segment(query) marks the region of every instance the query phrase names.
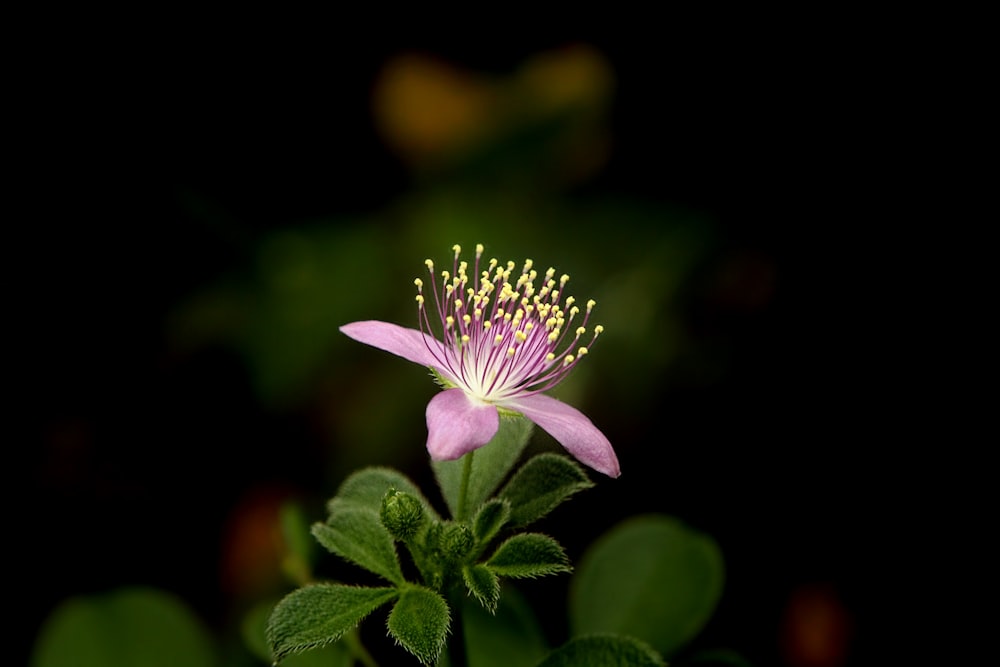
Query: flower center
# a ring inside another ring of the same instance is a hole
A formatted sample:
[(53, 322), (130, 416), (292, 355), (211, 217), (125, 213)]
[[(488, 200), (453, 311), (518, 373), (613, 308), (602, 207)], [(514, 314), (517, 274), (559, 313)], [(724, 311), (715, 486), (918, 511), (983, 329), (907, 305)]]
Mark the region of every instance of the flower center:
[[(440, 347), (429, 344), (429, 349), (447, 378), (480, 400), (497, 402), (505, 399), (544, 391), (558, 384), (588, 351), (604, 328), (595, 326), (588, 346), (578, 346), (581, 337), (587, 333), (587, 323), (596, 301), (587, 302), (582, 322), (574, 329), (572, 325), (581, 312), (572, 295), (563, 299), (562, 292), (570, 277), (564, 274), (556, 281), (554, 268), (550, 268), (540, 277), (530, 260), (526, 260), (519, 275), (514, 273), (516, 265), (512, 260), (502, 265), (494, 258), (481, 267), (483, 244), (477, 244), (472, 277), (468, 273), (468, 263), (460, 260), (461, 246), (453, 245), (454, 257), (452, 269), (441, 271), (439, 287), (432, 260), (426, 260), (433, 300), (433, 313), (423, 297), (424, 280), (416, 278), (418, 311), (421, 331), (440, 342)], [(432, 320), (440, 324), (432, 327)]]

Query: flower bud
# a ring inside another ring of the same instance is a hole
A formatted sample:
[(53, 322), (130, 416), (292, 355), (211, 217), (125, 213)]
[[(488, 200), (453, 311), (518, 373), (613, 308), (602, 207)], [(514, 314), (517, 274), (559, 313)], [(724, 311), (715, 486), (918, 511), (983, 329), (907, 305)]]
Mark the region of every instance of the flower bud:
[(440, 544), (441, 550), (447, 558), (455, 560), (462, 560), (470, 551), (474, 545), (475, 540), (472, 531), (467, 525), (463, 524), (452, 523), (445, 526), (440, 538)]
[(411, 495), (393, 489), (388, 490), (383, 498), (380, 513), (381, 522), (396, 540), (405, 541), (413, 537), (419, 529), (424, 519), (423, 508), (421, 502)]

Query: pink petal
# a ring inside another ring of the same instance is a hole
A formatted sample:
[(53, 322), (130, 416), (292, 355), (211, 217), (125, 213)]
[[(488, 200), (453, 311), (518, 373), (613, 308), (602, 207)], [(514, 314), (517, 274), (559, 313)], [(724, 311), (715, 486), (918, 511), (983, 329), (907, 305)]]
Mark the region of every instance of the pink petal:
[(581, 462), (597, 471), (612, 477), (617, 477), (621, 474), (617, 457), (609, 441), (604, 435), (586, 416), (576, 409), (554, 398), (541, 394), (535, 394), (505, 401), (502, 406), (522, 413), (557, 440), (568, 452)]
[(427, 448), (433, 460), (452, 460), (484, 445), (492, 439), (499, 427), (499, 415), (495, 406), (470, 399), (462, 389), (453, 388), (441, 392), (434, 396), (428, 404), (426, 411), (426, 419), (428, 430)]
[(417, 330), (403, 327), (390, 323), (370, 320), (351, 323), (341, 326), (340, 331), (351, 338), (382, 350), (388, 351), (412, 362), (431, 367), (439, 366), (428, 346), (436, 350), (441, 349), (441, 343)]

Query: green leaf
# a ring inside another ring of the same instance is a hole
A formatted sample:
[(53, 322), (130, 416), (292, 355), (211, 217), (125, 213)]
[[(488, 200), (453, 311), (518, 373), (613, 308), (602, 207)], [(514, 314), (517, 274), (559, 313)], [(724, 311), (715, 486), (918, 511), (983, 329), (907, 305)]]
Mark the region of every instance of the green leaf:
[(312, 528), (312, 533), (320, 543), (331, 552), (398, 585), (404, 581), (394, 543), (392, 538), (380, 521), (377, 513), (358, 509), (342, 509), (332, 516), (329, 524), (315, 523)]
[(431, 665), (436, 661), (444, 646), (450, 622), (450, 612), (445, 600), (438, 594), (428, 589), (417, 586), (409, 586), (401, 591), (399, 599), (388, 618), (388, 630), (397, 642), (426, 665)]
[(315, 541), (311, 538), (309, 525), (300, 506), (291, 502), (282, 505), (280, 511), (280, 522), (285, 549), (282, 567), (286, 575), (297, 585), (303, 585), (311, 579), (312, 566), (317, 550)]
[(507, 522), (510, 515), (510, 505), (506, 500), (498, 499), (492, 499), (481, 507), (473, 522), (473, 532), (477, 545), (480, 549), (489, 543), (503, 527)]
[[(273, 655), (267, 640), (266, 630), (269, 617), (279, 600), (269, 600), (256, 603), (244, 616), (240, 629), (244, 644), (262, 664), (270, 664), (273, 660)], [(346, 640), (356, 630), (352, 629), (339, 641), (301, 653), (287, 656), (282, 662), (282, 667), (353, 667), (354, 659)]]
[(593, 487), (583, 468), (563, 455), (547, 453), (533, 457), (514, 475), (498, 496), (510, 501), (511, 507), (510, 523), (515, 527), (525, 526), (543, 517), (575, 493)]
[(345, 479), (334, 497), (329, 501), (327, 508), (331, 516), (342, 510), (357, 509), (365, 509), (378, 513), (381, 509), (383, 497), (390, 488), (406, 493), (420, 500), (424, 507), (426, 515), (437, 521), (441, 518), (415, 484), (406, 476), (391, 468), (373, 466), (357, 471)]
[(495, 613), (491, 614), (479, 604), (465, 603), (462, 610), (469, 667), (534, 667), (548, 651), (548, 645), (532, 608), (516, 589), (506, 584)]
[(666, 667), (666, 662), (652, 648), (640, 641), (627, 637), (611, 635), (599, 635), (576, 638), (549, 654), (537, 667)]
[(486, 564), (498, 576), (517, 578), (530, 578), (571, 571), (566, 554), (560, 545), (553, 539), (545, 535), (533, 533), (514, 535), (502, 544)]
[(752, 667), (751, 663), (745, 658), (737, 652), (727, 649), (710, 649), (700, 651), (689, 657), (685, 657), (684, 664), (694, 667)]
[(584, 554), (570, 585), (570, 617), (573, 634), (610, 633), (628, 635), (644, 640), (665, 656), (671, 655), (694, 637), (709, 619), (722, 592), (724, 576), (723, 558), (716, 543), (708, 536), (693, 530), (676, 519), (661, 515), (646, 515), (626, 520), (598, 539)]
[(277, 662), (288, 655), (328, 644), (337, 640), (346, 632), (357, 625), (365, 616), (398, 596), (398, 592), (392, 588), (367, 588), (334, 584), (314, 584), (293, 591), (279, 602), (269, 618), (266, 631), (268, 643)]
[(194, 667), (212, 667), (216, 662), (211, 636), (184, 602), (169, 593), (149, 588), (124, 588), (107, 593), (66, 599), (51, 612), (38, 633), (31, 662), (32, 667), (131, 667), (137, 665), (152, 667), (172, 667), (178, 665)]
[(500, 586), (498, 576), (485, 565), (470, 565), (463, 568), (462, 573), (467, 589), (479, 602), (483, 607), (492, 613), (495, 612), (500, 595)]
[[(527, 444), (534, 425), (526, 418), (501, 411), (498, 433), (486, 445), (454, 461), (433, 461), (432, 466), (441, 491), (453, 518), (463, 521), (474, 514), (481, 504), (489, 499), (516, 463)], [(461, 500), (463, 469), (469, 456), (473, 461), (463, 504)]]

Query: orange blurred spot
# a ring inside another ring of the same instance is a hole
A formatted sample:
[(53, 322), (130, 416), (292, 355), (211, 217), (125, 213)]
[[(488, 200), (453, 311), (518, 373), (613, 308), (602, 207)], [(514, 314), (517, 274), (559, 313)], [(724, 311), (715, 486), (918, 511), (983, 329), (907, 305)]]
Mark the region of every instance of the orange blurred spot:
[(839, 667), (846, 664), (852, 625), (850, 614), (832, 587), (821, 585), (806, 585), (793, 592), (786, 606), (782, 625), (780, 643), (786, 663), (791, 667)]
[(267, 488), (253, 491), (240, 501), (229, 518), (224, 535), (222, 555), (222, 583), (226, 592), (237, 597), (257, 597), (279, 588), (284, 582), (282, 563), (285, 553), (280, 516), (281, 506), (289, 499), (289, 494), (280, 490)]

